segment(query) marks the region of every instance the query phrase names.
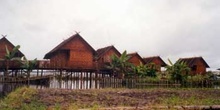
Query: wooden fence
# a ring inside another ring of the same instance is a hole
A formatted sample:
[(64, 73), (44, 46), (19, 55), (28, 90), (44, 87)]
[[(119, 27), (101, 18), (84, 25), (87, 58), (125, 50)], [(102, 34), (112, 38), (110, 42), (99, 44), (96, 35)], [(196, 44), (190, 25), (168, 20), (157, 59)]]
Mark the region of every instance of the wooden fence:
[(181, 88), (179, 87), (188, 88), (211, 88), (216, 85), (219, 86), (220, 86), (220, 81), (207, 80), (201, 81), (194, 81), (184, 82), (182, 83), (178, 81), (162, 80), (156, 80), (154, 81), (143, 78), (132, 79), (128, 78), (124, 79), (112, 78), (108, 77), (110, 78), (104, 78), (100, 79), (100, 87), (103, 88), (150, 88), (154, 87), (161, 88)]

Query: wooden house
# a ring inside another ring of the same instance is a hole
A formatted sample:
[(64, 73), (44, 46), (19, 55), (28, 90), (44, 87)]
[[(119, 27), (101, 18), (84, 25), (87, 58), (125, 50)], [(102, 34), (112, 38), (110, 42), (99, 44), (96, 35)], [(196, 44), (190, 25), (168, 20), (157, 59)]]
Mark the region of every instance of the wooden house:
[[(7, 37), (4, 37), (0, 39), (0, 59), (4, 59), (6, 52), (6, 45), (8, 49), (10, 51), (12, 51), (15, 46), (7, 39), (5, 38)], [(25, 55), (20, 51), (18, 51), (15, 55), (15, 57), (22, 57)]]
[(191, 72), (189, 73), (194, 74), (205, 74), (206, 72), (206, 68), (209, 68), (209, 66), (202, 57), (193, 57), (189, 58), (181, 58), (177, 61), (184, 62), (188, 65), (189, 68), (190, 66)]
[(134, 66), (138, 66), (142, 63), (143, 65), (145, 63), (141, 56), (136, 52), (134, 53), (129, 53), (128, 55), (129, 57), (128, 62), (132, 63)]
[(146, 57), (142, 59), (146, 62), (144, 63), (147, 64), (154, 63), (156, 65), (157, 71), (161, 71), (161, 67), (165, 67), (167, 64), (162, 60), (160, 56), (154, 56), (150, 57)]
[[(6, 51), (6, 45), (9, 51), (12, 51), (15, 46), (5, 37), (4, 37), (0, 39), (0, 60), (1, 58), (0, 63), (0, 67), (2, 68), (3, 66), (3, 69), (5, 64), (3, 63), (5, 62), (4, 59), (7, 52)], [(16, 61), (10, 61), (9, 64), (9, 68), (19, 68), (20, 66), (20, 64)], [(15, 55), (14, 57), (20, 57), (20, 58), (24, 56), (24, 54), (19, 50)]]
[(87, 69), (93, 69), (95, 68), (94, 61), (94, 56), (96, 53), (96, 52), (91, 45), (89, 45), (78, 33), (74, 35), (67, 39), (62, 42), (48, 53), (45, 55), (44, 59), (50, 59), (50, 67), (53, 68), (58, 68), (63, 69), (61, 68), (70, 69), (80, 70)]
[(98, 63), (100, 69), (106, 69), (106, 66), (110, 64), (111, 62), (111, 56), (114, 55), (118, 56), (119, 58), (121, 55), (121, 53), (113, 46), (106, 46), (108, 47), (101, 48), (96, 51), (97, 53), (96, 59)]

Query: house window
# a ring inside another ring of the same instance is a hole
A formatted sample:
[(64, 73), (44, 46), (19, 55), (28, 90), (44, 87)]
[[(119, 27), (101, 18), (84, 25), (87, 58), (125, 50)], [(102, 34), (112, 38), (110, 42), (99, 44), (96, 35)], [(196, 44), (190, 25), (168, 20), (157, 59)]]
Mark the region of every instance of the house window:
[(197, 70), (197, 66), (195, 65), (193, 65), (192, 70), (192, 71), (196, 71)]

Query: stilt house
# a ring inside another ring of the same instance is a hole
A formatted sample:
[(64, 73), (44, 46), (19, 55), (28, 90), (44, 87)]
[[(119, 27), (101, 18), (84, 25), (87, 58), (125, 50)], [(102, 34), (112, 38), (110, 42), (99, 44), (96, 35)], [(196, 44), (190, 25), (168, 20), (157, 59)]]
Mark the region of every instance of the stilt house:
[[(8, 49), (10, 52), (11, 52), (15, 46), (5, 37), (4, 37), (0, 39), (0, 68), (4, 68), (5, 66), (4, 62), (5, 63), (4, 59), (7, 52), (6, 51), (6, 45)], [(18, 62), (16, 61), (9, 61), (9, 68), (19, 68), (20, 66)], [(15, 53), (14, 57), (20, 57), (20, 58), (24, 56), (24, 55), (20, 50), (16, 53)]]
[(97, 60), (100, 70), (105, 70), (107, 69), (106, 66), (109, 66), (111, 62), (111, 56), (114, 55), (118, 56), (119, 58), (121, 55), (121, 53), (113, 46), (106, 46), (108, 47), (101, 48), (96, 51), (97, 53), (97, 57), (96, 55)]
[[(7, 39), (5, 38), (7, 37), (4, 37), (0, 39), (0, 59), (4, 59), (4, 58), (6, 54), (6, 45), (8, 49), (10, 51), (12, 51), (15, 46)], [(25, 55), (20, 51), (18, 51), (15, 55), (15, 57), (22, 57)]]
[(161, 72), (159, 71), (161, 71), (161, 67), (165, 67), (167, 64), (160, 58), (162, 57), (157, 56), (153, 56), (151, 57), (147, 57), (142, 59), (146, 62), (144, 63), (147, 64), (154, 63), (156, 65), (157, 71)]
[(145, 63), (141, 56), (136, 52), (134, 53), (130, 53), (127, 55), (131, 58), (129, 58), (128, 62), (132, 63), (134, 66), (139, 66), (142, 62), (142, 64), (146, 64)]
[(78, 33), (74, 35), (67, 39), (62, 42), (48, 53), (45, 55), (44, 59), (50, 59), (50, 67), (52, 68), (56, 68), (63, 69), (61, 68), (68, 69), (80, 70), (87, 69), (93, 69), (95, 68), (94, 59), (96, 52), (91, 45), (89, 45)]
[(191, 72), (190, 73), (194, 75), (195, 74), (205, 74), (206, 72), (206, 68), (209, 68), (209, 66), (202, 57), (193, 57), (189, 58), (181, 58), (177, 61), (184, 62), (188, 65), (189, 68), (190, 66)]

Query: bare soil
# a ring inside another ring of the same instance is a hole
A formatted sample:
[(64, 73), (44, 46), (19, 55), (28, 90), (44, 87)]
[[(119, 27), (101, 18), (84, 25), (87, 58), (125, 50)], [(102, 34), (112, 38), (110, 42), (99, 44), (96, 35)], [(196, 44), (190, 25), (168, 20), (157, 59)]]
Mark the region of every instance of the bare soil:
[[(110, 89), (79, 90), (56, 89), (41, 89), (37, 91), (36, 97), (43, 103), (47, 106), (49, 107), (53, 107), (57, 105), (58, 104), (62, 106), (62, 108), (66, 108), (72, 105), (69, 104), (71, 104), (77, 106), (81, 108), (85, 108), (94, 107), (94, 105), (98, 105), (100, 107), (116, 107), (120, 106), (135, 107), (142, 107), (156, 105), (166, 105), (170, 103), (172, 104), (171, 102), (163, 101), (173, 97), (177, 97), (180, 99), (186, 99), (194, 97), (192, 101), (200, 101), (200, 99), (212, 99), (215, 101), (219, 101), (219, 102), (214, 102), (214, 103), (218, 104), (219, 103), (220, 104), (220, 90), (214, 89), (160, 89), (162, 88), (154, 89), (112, 89), (108, 88)], [(204, 103), (190, 102), (188, 103), (197, 104), (202, 104)], [(207, 100), (206, 104), (207, 105), (209, 105), (209, 100)], [(185, 104), (189, 104), (187, 103), (182, 103)], [(213, 102), (211, 102), (212, 105), (213, 103)]]

